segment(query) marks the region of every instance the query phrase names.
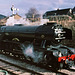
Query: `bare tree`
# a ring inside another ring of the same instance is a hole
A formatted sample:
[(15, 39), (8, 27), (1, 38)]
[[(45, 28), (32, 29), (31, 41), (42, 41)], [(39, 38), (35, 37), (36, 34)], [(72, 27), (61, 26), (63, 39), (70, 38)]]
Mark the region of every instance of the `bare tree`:
[(34, 21), (39, 18), (40, 18), (40, 15), (36, 8), (30, 8), (28, 12), (29, 13), (24, 14), (27, 16), (25, 17), (31, 20), (31, 21), (34, 20)]

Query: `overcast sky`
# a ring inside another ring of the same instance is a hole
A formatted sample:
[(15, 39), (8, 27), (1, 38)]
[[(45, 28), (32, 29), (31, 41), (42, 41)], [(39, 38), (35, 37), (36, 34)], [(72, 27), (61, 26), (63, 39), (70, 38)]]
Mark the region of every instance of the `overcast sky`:
[(47, 11), (51, 11), (57, 9), (57, 8), (62, 9), (69, 8), (73, 8), (75, 5), (75, 0), (0, 0), (0, 14), (7, 15), (5, 16), (10, 16), (12, 14), (11, 9), (10, 9), (13, 4), (15, 8), (19, 8), (19, 11), (17, 13), (22, 16), (23, 16), (27, 13), (30, 8), (35, 7), (39, 12), (40, 13), (42, 14), (46, 12)]

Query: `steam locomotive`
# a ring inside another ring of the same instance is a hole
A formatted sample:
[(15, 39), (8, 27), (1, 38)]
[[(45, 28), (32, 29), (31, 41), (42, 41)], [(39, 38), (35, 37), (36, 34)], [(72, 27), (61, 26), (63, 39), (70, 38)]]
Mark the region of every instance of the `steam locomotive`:
[(65, 66), (70, 67), (74, 64), (71, 63), (74, 63), (75, 59), (75, 55), (74, 52), (73, 52), (69, 49), (66, 47), (62, 45), (60, 45), (60, 42), (65, 39), (72, 39), (72, 31), (69, 29), (62, 27), (62, 25), (59, 25), (55, 23), (48, 23), (43, 25), (29, 26), (23, 26), (22, 24), (18, 24), (13, 26), (1, 26), (0, 29), (0, 48), (1, 52), (4, 52), (10, 54), (11, 52), (13, 56), (18, 55), (18, 57), (21, 57), (23, 54), (25, 58), (31, 61), (38, 63), (44, 63), (42, 64), (46, 65), (56, 68), (63, 68)]

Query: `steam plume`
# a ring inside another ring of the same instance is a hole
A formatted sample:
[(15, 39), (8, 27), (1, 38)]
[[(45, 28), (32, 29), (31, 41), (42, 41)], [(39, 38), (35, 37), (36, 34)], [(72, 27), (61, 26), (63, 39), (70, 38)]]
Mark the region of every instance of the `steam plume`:
[(26, 57), (30, 57), (34, 60), (33, 61), (38, 63), (42, 61), (43, 59), (42, 60), (43, 56), (43, 52), (38, 51), (34, 50), (34, 48), (32, 44), (27, 45), (27, 46), (24, 44), (22, 44), (21, 47), (25, 56)]

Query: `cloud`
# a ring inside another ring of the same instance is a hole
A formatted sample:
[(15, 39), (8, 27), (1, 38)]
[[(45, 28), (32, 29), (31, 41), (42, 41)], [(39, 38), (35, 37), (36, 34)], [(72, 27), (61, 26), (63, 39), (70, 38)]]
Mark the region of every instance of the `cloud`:
[(59, 4), (63, 4), (64, 3), (63, 0), (59, 0)]
[(17, 13), (25, 15), (26, 12), (27, 14), (27, 12), (31, 7), (35, 7), (40, 13), (45, 13), (43, 12), (54, 10), (58, 8), (63, 8), (61, 9), (69, 8), (73, 8), (75, 4), (75, 0), (0, 0), (0, 13), (7, 15), (11, 15), (11, 13), (10, 9), (13, 3), (16, 8), (19, 8), (20, 11)]

